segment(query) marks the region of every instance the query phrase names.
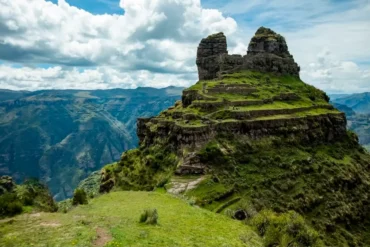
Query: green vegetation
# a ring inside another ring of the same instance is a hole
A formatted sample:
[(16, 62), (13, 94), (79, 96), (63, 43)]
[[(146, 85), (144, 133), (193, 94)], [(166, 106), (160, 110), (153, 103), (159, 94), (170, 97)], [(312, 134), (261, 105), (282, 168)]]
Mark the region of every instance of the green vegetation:
[[(65, 213), (42, 213), (35, 215), (24, 214), (5, 221), (0, 221), (0, 245), (10, 247), (49, 246), (78, 246), (83, 247), (96, 246), (96, 240), (106, 239), (99, 246), (106, 246), (110, 247), (119, 246), (180, 246), (184, 247), (203, 246), (217, 247), (222, 246), (244, 246), (253, 247), (262, 246), (261, 238), (248, 226), (222, 215), (218, 215), (203, 209), (191, 206), (182, 200), (167, 194), (151, 192), (130, 192), (112, 192), (92, 199), (88, 205), (81, 205)], [(156, 208), (160, 219), (157, 225), (139, 223), (139, 216), (147, 208)]]
[(23, 206), (21, 202), (14, 193), (6, 193), (2, 195), (0, 195), (0, 217), (11, 216), (13, 216), (21, 213), (22, 211), (22, 206)]
[[(351, 133), (345, 134), (343, 115), (328, 103), (329, 99), (325, 93), (292, 76), (278, 76), (247, 71), (224, 75), (222, 79), (210, 81), (201, 81), (184, 92), (183, 99), (184, 105), (178, 102), (171, 108), (162, 112), (159, 117), (151, 120), (140, 129), (143, 140), (139, 148), (125, 153), (117, 164), (107, 166), (103, 170), (103, 191), (123, 189), (128, 190), (154, 190), (162, 186), (169, 191), (177, 191), (190, 202), (217, 213), (244, 212), (248, 216), (247, 223), (257, 229), (260, 220), (268, 222), (263, 233), (259, 232), (264, 241), (264, 246), (358, 246), (370, 244), (370, 236), (364, 234), (364, 229), (370, 228), (370, 223), (363, 220), (369, 217), (370, 177), (367, 171), (370, 157), (357, 142), (357, 137)], [(192, 164), (205, 166), (205, 174), (195, 186), (181, 188), (181, 183), (171, 181), (174, 172), (182, 171), (181, 168), (188, 169)], [(258, 126), (247, 135), (242, 135), (254, 124)], [(290, 123), (283, 121), (265, 121), (263, 120), (292, 119)]]
[(47, 188), (37, 180), (31, 179), (20, 185), (15, 185), (11, 191), (6, 192), (0, 196), (0, 218), (12, 216), (19, 214), (23, 212), (40, 212), (38, 211), (54, 212), (58, 209)]
[[(281, 118), (281, 114), (272, 112), (275, 110), (283, 110), (287, 111), (302, 108), (299, 113), (290, 113), (284, 114), (283, 118), (301, 117), (331, 113), (340, 113), (335, 109), (329, 109), (329, 97), (322, 91), (310, 85), (306, 84), (298, 78), (293, 76), (278, 76), (271, 74), (249, 71), (243, 71), (235, 73), (223, 75), (223, 78), (210, 81), (200, 81), (185, 91), (184, 97), (189, 99), (185, 101), (191, 101), (191, 105), (183, 108), (182, 104), (176, 104), (173, 108), (163, 111), (158, 118), (159, 122), (156, 124), (151, 123), (151, 132), (156, 133), (158, 125), (165, 121), (173, 122), (180, 127), (198, 127), (207, 126), (204, 119), (213, 120), (231, 120), (236, 118), (234, 113), (246, 113), (256, 114), (252, 111), (271, 110), (268, 116), (263, 116), (268, 119)], [(184, 115), (181, 117), (173, 117), (180, 112), (195, 114), (197, 121), (184, 120)], [(250, 118), (260, 120), (258, 116)], [(316, 110), (310, 109), (316, 106)], [(210, 91), (216, 89), (216, 92)]]
[[(47, 182), (47, 185), (55, 199), (59, 201), (72, 196), (76, 186), (92, 172), (100, 169), (105, 165), (119, 159), (122, 152), (137, 146), (138, 140), (136, 133), (136, 118), (146, 116), (154, 116), (164, 109), (174, 104), (180, 97), (182, 89), (173, 87), (163, 89), (141, 88), (133, 90), (118, 89), (106, 90), (46, 90), (30, 92), (16, 92), (10, 91), (0, 92), (0, 132), (2, 136), (0, 150), (1, 154), (9, 154), (9, 158), (3, 160), (0, 164), (0, 170), (11, 176), (16, 177), (18, 183), (29, 177), (38, 177), (42, 174), (42, 179)], [(89, 196), (91, 191), (86, 190)]]
[(89, 204), (88, 203), (87, 196), (86, 192), (82, 189), (76, 189), (74, 193), (73, 200), (72, 199), (72, 204), (76, 206), (77, 205)]
[(155, 225), (158, 223), (158, 213), (156, 209), (145, 209), (143, 213), (140, 215), (140, 219), (139, 222), (142, 223), (148, 224)]
[[(221, 205), (220, 211), (219, 194), (214, 193), (216, 188), (222, 188), (233, 187), (233, 193), (225, 193), (223, 198), (225, 203), (237, 196), (249, 201), (249, 205), (258, 211), (268, 209), (280, 213), (292, 210), (303, 215), (311, 226), (318, 231), (326, 246), (340, 246), (344, 243), (350, 246), (357, 245), (361, 243), (370, 243), (370, 239), (360, 231), (365, 227), (370, 227), (369, 222), (364, 221), (368, 215), (370, 177), (367, 171), (369, 156), (358, 144), (354, 135), (350, 132), (347, 137), (334, 143), (316, 144), (304, 144), (297, 142), (293, 139), (282, 139), (274, 137), (251, 141), (246, 138), (228, 136), (218, 138), (204, 147), (198, 154), (212, 169), (212, 176), (218, 178), (212, 181), (216, 184), (208, 187), (201, 184), (188, 194), (195, 198), (198, 205), (220, 212), (228, 208), (236, 210), (241, 207), (236, 203)], [(206, 204), (202, 203), (206, 199)]]
[(253, 226), (256, 231), (263, 237), (263, 246), (275, 246), (286, 247), (290, 246), (305, 247), (310, 246), (314, 247), (325, 246), (319, 238), (319, 234), (311, 227), (307, 225), (303, 217), (293, 211), (289, 211), (285, 213), (281, 214), (277, 214), (272, 211), (268, 210), (264, 210), (259, 213), (253, 217), (247, 220), (247, 224)]
[(96, 172), (91, 173), (87, 178), (81, 181), (77, 188), (79, 189), (83, 189), (90, 198), (92, 198), (98, 195), (99, 193), (99, 189), (101, 177), (101, 173), (100, 171), (96, 171)]
[(126, 190), (152, 190), (156, 187), (162, 187), (166, 184), (173, 173), (177, 163), (177, 157), (175, 153), (171, 151), (170, 147), (163, 147), (159, 145), (154, 145), (147, 148), (142, 148), (131, 150), (123, 154), (121, 160), (118, 162), (104, 167), (103, 172), (103, 184), (100, 186), (106, 191), (110, 190), (110, 184), (113, 183), (118, 188)]

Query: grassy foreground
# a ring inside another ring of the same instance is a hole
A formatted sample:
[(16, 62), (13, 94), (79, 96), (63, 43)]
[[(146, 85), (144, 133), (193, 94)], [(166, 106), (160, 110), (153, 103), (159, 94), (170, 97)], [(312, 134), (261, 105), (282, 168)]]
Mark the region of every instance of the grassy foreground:
[[(167, 194), (154, 192), (132, 192), (122, 191), (120, 192), (112, 192), (94, 199), (87, 205), (80, 206), (66, 213), (54, 213), (24, 214), (13, 218), (0, 221), (0, 246), (28, 246), (130, 246), (261, 246), (261, 242), (257, 234), (248, 227), (240, 222), (230, 219), (225, 216), (216, 214), (200, 208), (191, 206), (184, 201)], [(158, 225), (146, 225), (139, 222), (140, 215), (146, 208), (157, 208), (159, 216)]]

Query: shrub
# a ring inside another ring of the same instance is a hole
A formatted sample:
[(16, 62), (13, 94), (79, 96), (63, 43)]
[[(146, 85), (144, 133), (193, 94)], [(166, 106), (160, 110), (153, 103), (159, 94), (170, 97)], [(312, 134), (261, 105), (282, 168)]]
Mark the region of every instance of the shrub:
[(267, 210), (263, 210), (253, 218), (248, 223), (255, 227), (258, 232), (263, 238), (264, 246), (295, 246), (299, 247), (310, 246), (323, 246), (319, 238), (319, 234), (305, 222), (304, 218), (294, 211), (290, 211), (286, 213), (281, 214), (277, 214), (271, 211)]
[(21, 213), (22, 211), (22, 204), (14, 193), (6, 193), (0, 196), (0, 217), (11, 216), (13, 216)]
[(156, 209), (145, 209), (143, 213), (141, 214), (139, 222), (142, 223), (148, 224), (155, 225), (158, 223), (158, 213)]
[(76, 189), (74, 193), (73, 200), (72, 204), (75, 205), (84, 204), (88, 204), (87, 196), (86, 192), (82, 189)]

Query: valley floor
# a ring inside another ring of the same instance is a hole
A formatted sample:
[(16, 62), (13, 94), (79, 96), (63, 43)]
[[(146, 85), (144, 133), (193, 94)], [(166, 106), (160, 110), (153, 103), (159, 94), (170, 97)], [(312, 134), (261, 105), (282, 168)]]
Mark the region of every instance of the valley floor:
[[(242, 223), (197, 207), (190, 205), (183, 200), (164, 193), (156, 192), (135, 192), (121, 191), (103, 195), (90, 201), (89, 205), (79, 206), (66, 213), (49, 213), (25, 214), (12, 218), (0, 221), (0, 246), (14, 247), (29, 246), (106, 246), (110, 247), (119, 246), (251, 246), (261, 246), (260, 238), (247, 226)], [(147, 208), (157, 208), (159, 217), (158, 225), (146, 225), (139, 222), (140, 214)]]

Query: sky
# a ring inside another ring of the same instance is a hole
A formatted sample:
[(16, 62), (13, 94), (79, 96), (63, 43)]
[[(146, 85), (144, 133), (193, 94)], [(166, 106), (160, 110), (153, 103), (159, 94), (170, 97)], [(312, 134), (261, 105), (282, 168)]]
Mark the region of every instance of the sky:
[(196, 50), (201, 39), (215, 32), (224, 32), (227, 37), (229, 54), (246, 54), (250, 39), (260, 26), (268, 27), (281, 34), (286, 38), (290, 52), (301, 67), (301, 76), (302, 80), (329, 93), (354, 93), (370, 91), (370, 0), (194, 0), (0, 0), (0, 88), (18, 90), (63, 89), (95, 89), (179, 86), (189, 86), (197, 82), (197, 69), (195, 64)]

